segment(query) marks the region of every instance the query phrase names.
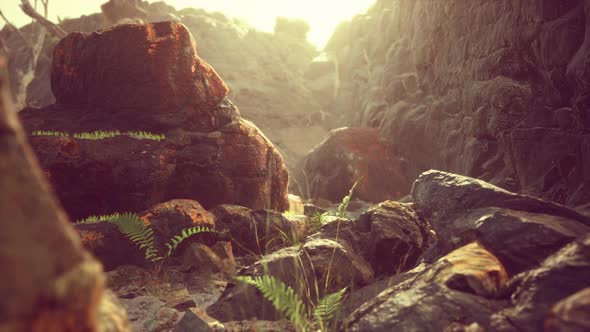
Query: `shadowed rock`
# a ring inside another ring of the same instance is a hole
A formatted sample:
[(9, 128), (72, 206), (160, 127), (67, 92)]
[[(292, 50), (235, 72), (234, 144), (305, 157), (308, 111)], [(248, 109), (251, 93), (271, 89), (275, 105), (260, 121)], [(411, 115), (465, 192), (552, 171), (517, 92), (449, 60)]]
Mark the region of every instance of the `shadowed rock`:
[(590, 232), (589, 218), (562, 205), (519, 194), (512, 193), (480, 180), (444, 172), (432, 170), (422, 174), (414, 184), (412, 193), (418, 213), (431, 224), (437, 235), (437, 244), (431, 248), (426, 256), (428, 260), (435, 259), (457, 247), (473, 241), (478, 241), (499, 258), (511, 275), (535, 267), (550, 255), (579, 236)]
[[(11, 105), (4, 59), (0, 59), (0, 221), (2, 229), (0, 236), (0, 264), (3, 268), (2, 279), (0, 283), (0, 331), (97, 331), (99, 326), (99, 307), (109, 301), (103, 301), (104, 278), (101, 266), (84, 251), (76, 234), (69, 224), (65, 215), (54, 198), (48, 185), (44, 179)], [(119, 323), (109, 331), (127, 331), (126, 319), (124, 314), (118, 316)], [(109, 321), (109, 309), (102, 306), (100, 320)], [(102, 327), (109, 326), (101, 322)]]
[(429, 266), (420, 266), (409, 273), (411, 277), (388, 288), (372, 299), (366, 302), (348, 316), (341, 327), (347, 331), (390, 331), (394, 330), (413, 331), (442, 331), (453, 322), (461, 321), (467, 323), (476, 322), (485, 326), (490, 326), (490, 316), (507, 304), (503, 301), (492, 300), (506, 284), (507, 280), (506, 272), (497, 258), (476, 243), (472, 243), (456, 250)]

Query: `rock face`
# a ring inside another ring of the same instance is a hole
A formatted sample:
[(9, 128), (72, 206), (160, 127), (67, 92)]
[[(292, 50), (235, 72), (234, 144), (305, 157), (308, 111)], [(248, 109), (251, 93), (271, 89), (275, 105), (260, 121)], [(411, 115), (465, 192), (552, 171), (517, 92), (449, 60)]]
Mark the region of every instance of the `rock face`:
[[(0, 330), (7, 331), (98, 331), (99, 325), (106, 329), (114, 312), (103, 306), (104, 276), (100, 265), (84, 251), (76, 234), (68, 223), (67, 218), (55, 200), (40, 170), (13, 109), (9, 94), (5, 60), (0, 58), (0, 220), (2, 226), (2, 238), (0, 242), (0, 264), (4, 267), (0, 289)], [(118, 317), (121, 323), (108, 331), (128, 331), (125, 315)], [(98, 315), (99, 307), (101, 311), (100, 324)]]
[[(153, 2), (134, 0), (105, 0), (100, 13), (63, 20), (58, 25), (66, 31), (90, 33), (97, 30), (111, 27), (118, 24), (175, 21), (183, 23), (199, 42), (199, 56), (216, 69), (230, 88), (229, 96), (240, 108), (245, 117), (257, 124), (279, 149), (288, 163), (294, 168), (297, 160), (318, 143), (327, 132), (324, 126), (333, 126), (321, 104), (316, 101), (303, 76), (309, 64), (318, 52), (305, 38), (306, 29), (302, 23), (278, 20), (274, 33), (258, 31), (240, 20), (227, 17), (218, 12), (211, 13), (201, 9), (189, 8), (178, 10), (161, 1)], [(52, 51), (60, 40), (50, 35), (40, 36), (41, 27), (36, 24), (30, 24), (20, 29), (19, 33), (7, 27), (0, 31), (0, 41), (10, 54), (9, 61), (14, 97), (20, 107), (44, 107), (54, 102), (50, 87)], [(41, 51), (36, 59), (25, 40), (39, 41)], [(307, 134), (303, 138), (299, 133), (305, 128)], [(146, 99), (156, 99), (158, 95), (153, 95)], [(328, 83), (335, 84), (336, 80), (332, 78)]]
[(254, 208), (268, 208), (283, 211), (288, 209), (287, 191), (288, 175), (281, 156), (267, 138), (251, 123), (240, 118), (238, 109), (226, 98), (227, 88), (215, 71), (196, 55), (195, 43), (185, 26), (179, 23), (163, 22), (149, 25), (124, 25), (90, 34), (74, 33), (62, 40), (55, 50), (51, 84), (59, 102), (40, 110), (28, 109), (19, 113), (27, 131), (44, 130), (79, 132), (99, 130), (146, 131), (167, 135), (163, 141), (139, 140), (125, 135), (104, 140), (84, 140), (71, 137), (32, 137), (31, 142), (43, 167), (67, 212), (76, 219), (91, 215), (127, 211), (140, 211), (161, 202), (177, 198), (196, 199), (207, 209), (221, 203), (232, 203)]
[(329, 58), (339, 63), (340, 86), (332, 114), (344, 114), (343, 125), (379, 127), (387, 139), (395, 144), (399, 156), (407, 160), (406, 177), (412, 181), (423, 171), (434, 168), (480, 178), (510, 190), (521, 192), (571, 206), (584, 205), (590, 198), (590, 179), (588, 169), (590, 154), (590, 112), (588, 80), (590, 48), (590, 2), (582, 0), (561, 1), (489, 0), (473, 2), (460, 0), (438, 1), (380, 0), (367, 12), (340, 26), (327, 46)]
[(534, 267), (541, 263), (545, 258), (582, 234), (590, 232), (589, 218), (561, 205), (522, 195), (512, 193), (479, 180), (444, 172), (431, 170), (422, 174), (413, 185), (412, 194), (418, 213), (430, 223), (437, 234), (437, 244), (431, 248), (426, 256), (430, 259), (438, 257), (461, 245), (477, 240), (502, 260), (506, 268), (512, 275)]
[(295, 183), (291, 186), (302, 195), (314, 199), (327, 199), (338, 203), (348, 193), (353, 184), (358, 181), (354, 196), (362, 200), (374, 202), (397, 199), (406, 194), (409, 189), (409, 185), (402, 171), (402, 162), (395, 154), (395, 147), (384, 140), (378, 129), (370, 128), (341, 128), (331, 132), (326, 139), (307, 154), (300, 163), (296, 171)]

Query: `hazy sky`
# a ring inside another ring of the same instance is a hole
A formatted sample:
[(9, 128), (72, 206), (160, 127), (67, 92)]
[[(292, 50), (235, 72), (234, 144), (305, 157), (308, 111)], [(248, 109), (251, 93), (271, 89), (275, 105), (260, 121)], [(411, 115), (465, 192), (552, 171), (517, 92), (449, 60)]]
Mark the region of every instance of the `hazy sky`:
[[(241, 18), (257, 28), (266, 31), (272, 31), (277, 16), (306, 19), (311, 27), (308, 39), (319, 47), (323, 47), (340, 21), (349, 19), (356, 14), (365, 12), (375, 0), (166, 0), (165, 2), (179, 9), (190, 7), (203, 8), (209, 11), (220, 11), (228, 16)], [(77, 17), (83, 14), (88, 14), (100, 12), (100, 5), (108, 0), (49, 0), (49, 11), (50, 19), (55, 22), (57, 17)], [(18, 6), (21, 0), (0, 0), (0, 8), (13, 24), (20, 26), (29, 22), (28, 18), (23, 14)], [(33, 4), (35, 0), (29, 0)]]

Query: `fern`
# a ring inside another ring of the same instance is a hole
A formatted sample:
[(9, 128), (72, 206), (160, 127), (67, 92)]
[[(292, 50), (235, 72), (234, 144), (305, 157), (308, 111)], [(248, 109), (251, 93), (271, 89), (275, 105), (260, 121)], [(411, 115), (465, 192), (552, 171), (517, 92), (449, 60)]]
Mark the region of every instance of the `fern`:
[(259, 289), (262, 293), (265, 299), (272, 303), (276, 310), (282, 314), (294, 324), (295, 328), (299, 331), (307, 331), (307, 320), (305, 316), (306, 308), (300, 297), (295, 293), (293, 289), (274, 277), (269, 275), (265, 275), (257, 277), (237, 276), (236, 280), (252, 285)]
[(181, 234), (175, 236), (171, 239), (169, 243), (165, 243), (168, 248), (167, 257), (171, 256), (173, 252), (178, 246), (181, 242), (193, 235), (206, 232), (213, 232), (213, 230), (207, 227), (195, 226), (196, 227), (186, 228), (182, 230)]
[(329, 323), (333, 320), (340, 310), (342, 302), (343, 296), (347, 289), (347, 286), (339, 291), (331, 294), (327, 295), (320, 300), (314, 311), (314, 314), (316, 322), (319, 325), (321, 330), (324, 331)]
[[(292, 288), (270, 275), (265, 275), (257, 277), (239, 276), (233, 277), (237, 280), (253, 286), (260, 290), (263, 295), (275, 308), (279, 312), (292, 322), (297, 331), (307, 331), (310, 319), (306, 314), (309, 312), (305, 304)], [(337, 292), (326, 296), (321, 299), (314, 310), (315, 323), (319, 326), (321, 331), (327, 331), (327, 327), (341, 309), (342, 300), (347, 288), (344, 288)]]
[(156, 262), (162, 259), (154, 245), (154, 237), (153, 230), (148, 226), (142, 222), (136, 214), (128, 213), (124, 213), (114, 220), (112, 221), (118, 228), (120, 232), (124, 234), (127, 238), (139, 246), (140, 250), (145, 248), (145, 259), (154, 262)]

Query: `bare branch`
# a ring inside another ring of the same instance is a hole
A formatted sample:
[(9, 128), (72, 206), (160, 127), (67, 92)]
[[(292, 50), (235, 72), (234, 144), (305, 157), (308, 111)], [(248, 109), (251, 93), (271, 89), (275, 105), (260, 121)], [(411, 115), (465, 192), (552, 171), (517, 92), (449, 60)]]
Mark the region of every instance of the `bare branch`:
[[(21, 0), (20, 8), (22, 9), (24, 13), (35, 20), (40, 24), (47, 29), (48, 32), (59, 38), (64, 38), (68, 33), (60, 27), (39, 14), (32, 6), (28, 0)], [(47, 3), (48, 3), (48, 0), (41, 0), (45, 7)], [(47, 11), (47, 6), (44, 10)]]

